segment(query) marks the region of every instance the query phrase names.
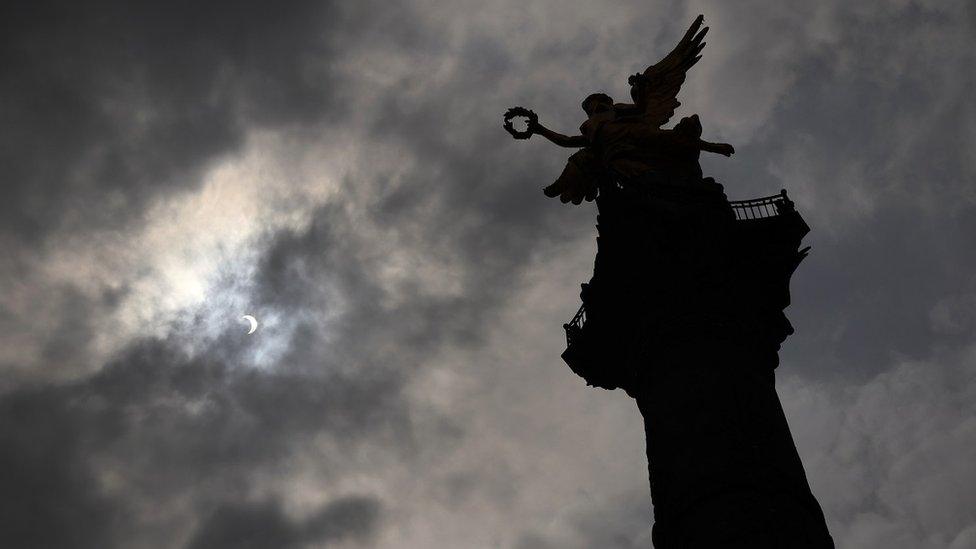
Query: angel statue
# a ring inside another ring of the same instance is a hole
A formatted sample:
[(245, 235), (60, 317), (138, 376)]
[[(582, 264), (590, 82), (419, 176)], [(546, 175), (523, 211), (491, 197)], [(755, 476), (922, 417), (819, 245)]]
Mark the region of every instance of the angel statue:
[[(615, 103), (611, 97), (603, 93), (595, 93), (586, 97), (581, 105), (588, 118), (580, 125), (580, 135), (568, 136), (552, 131), (540, 123), (536, 114), (530, 110), (519, 107), (509, 109), (505, 116), (505, 129), (518, 139), (525, 139), (537, 134), (562, 147), (582, 149), (569, 157), (566, 167), (556, 181), (543, 190), (547, 197), (559, 196), (563, 203), (579, 204), (584, 200), (592, 201), (603, 184), (614, 181), (623, 185), (636, 176), (659, 178), (677, 182), (701, 180), (702, 175), (698, 160), (700, 150), (729, 156), (734, 153), (733, 147), (725, 143), (711, 143), (701, 139), (702, 128), (697, 114), (684, 118), (671, 129), (662, 129), (680, 104), (676, 97), (687, 71), (700, 60), (708, 27), (701, 29), (703, 16), (699, 15), (674, 49), (658, 63), (629, 78), (630, 93), (634, 103)], [(515, 130), (511, 122), (517, 116), (527, 117), (527, 128), (523, 131)]]

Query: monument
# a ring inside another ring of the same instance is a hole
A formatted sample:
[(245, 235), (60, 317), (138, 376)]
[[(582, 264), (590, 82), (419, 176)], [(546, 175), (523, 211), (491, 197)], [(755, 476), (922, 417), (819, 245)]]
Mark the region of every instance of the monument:
[[(784, 190), (769, 197), (729, 202), (721, 185), (703, 175), (698, 160), (701, 151), (731, 156), (733, 146), (701, 140), (702, 127), (697, 115), (681, 119), (672, 129), (662, 129), (679, 105), (676, 97), (688, 69), (700, 59), (706, 32), (700, 15), (670, 54), (629, 80), (632, 103), (616, 103), (606, 94), (591, 94), (581, 103), (587, 118), (576, 137), (559, 134), (540, 124), (534, 112), (517, 106), (506, 113), (504, 128), (520, 140), (539, 134), (560, 146), (577, 148), (559, 178), (543, 191), (567, 204), (596, 200), (598, 238), (593, 277), (582, 286), (580, 310), (566, 326), (567, 347), (561, 358), (590, 385), (607, 389), (621, 389), (634, 398), (644, 419), (651, 495), (654, 510), (653, 543), (658, 549), (738, 547), (833, 548), (820, 506), (812, 494), (775, 389), (778, 349), (793, 330), (783, 311), (790, 303), (789, 280), (809, 249), (799, 245), (809, 229)], [(527, 128), (519, 132), (511, 122), (517, 117), (527, 118)]]

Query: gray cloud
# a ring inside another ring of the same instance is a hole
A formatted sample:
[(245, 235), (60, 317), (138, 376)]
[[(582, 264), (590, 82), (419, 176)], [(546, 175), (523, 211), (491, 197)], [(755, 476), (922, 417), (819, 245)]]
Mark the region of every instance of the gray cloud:
[[(272, 468), (310, 437), (330, 436), (350, 449), (373, 436), (399, 436), (408, 428), (399, 382), (393, 375), (349, 377), (324, 373), (318, 376), (251, 371), (234, 368), (230, 341), (208, 356), (188, 357), (169, 341), (136, 342), (127, 352), (90, 379), (75, 384), (37, 389), (25, 388), (5, 395), (0, 401), (4, 422), (0, 431), (9, 513), (4, 513), (0, 537), (18, 546), (103, 546), (121, 542), (130, 534), (122, 524), (139, 526), (155, 517), (140, 516), (136, 510), (147, 505), (161, 513), (168, 501), (194, 494), (203, 501), (236, 495), (243, 479), (260, 469)], [(304, 526), (307, 536), (324, 537), (330, 529), (327, 517), (346, 512), (340, 507)], [(365, 518), (350, 517), (352, 532), (367, 527), (374, 512), (368, 507)], [(105, 478), (126, 488), (122, 494), (105, 485)]]
[(309, 543), (315, 543), (320, 546), (349, 538), (360, 539), (367, 538), (375, 528), (379, 510), (376, 500), (360, 497), (346, 497), (329, 503), (310, 517), (296, 523), (287, 518), (278, 502), (269, 501), (252, 504), (232, 504), (215, 509), (188, 544), (189, 549), (252, 548), (278, 548), (301, 547)]
[(3, 11), (3, 72), (0, 78), (3, 124), (2, 163), (6, 167), (2, 216), (5, 229), (25, 238), (37, 238), (54, 229), (77, 230), (82, 227), (124, 227), (158, 193), (192, 190), (198, 183), (197, 172), (216, 157), (238, 148), (248, 127), (310, 123), (333, 113), (342, 91), (333, 85), (331, 28), (342, 23), (342, 16), (328, 3), (294, 3), (282, 10), (259, 2), (208, 3), (205, 7), (186, 2), (164, 4), (112, 2), (95, 7), (56, 2), (7, 5)]
[(812, 384), (792, 376), (782, 386), (781, 394), (814, 488), (818, 488), (837, 538), (856, 546), (935, 547), (961, 547), (971, 542), (976, 519), (971, 491), (957, 489), (955, 485), (970, 474), (964, 470), (975, 456), (972, 435), (974, 373), (973, 346), (954, 351), (940, 352), (925, 361), (897, 360), (882, 373), (859, 386), (838, 389), (835, 384)]
[(95, 481), (85, 468), (74, 462), (81, 455), (87, 428), (112, 429), (108, 426), (87, 425), (76, 418), (58, 389), (26, 389), (4, 396), (0, 402), (0, 441), (3, 449), (0, 453), (0, 468), (5, 494), (0, 525), (0, 537), (7, 545), (27, 547), (103, 547), (112, 543), (111, 531), (114, 519), (121, 510), (115, 502), (99, 494)]

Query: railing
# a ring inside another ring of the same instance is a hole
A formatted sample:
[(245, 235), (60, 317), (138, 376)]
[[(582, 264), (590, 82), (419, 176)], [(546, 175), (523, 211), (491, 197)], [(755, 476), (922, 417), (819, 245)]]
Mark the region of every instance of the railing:
[[(787, 191), (784, 189), (778, 194), (760, 198), (736, 201), (729, 201), (737, 220), (751, 220), (775, 217), (795, 210), (794, 203), (787, 197)], [(571, 346), (576, 338), (581, 335), (583, 326), (586, 321), (585, 303), (579, 309), (570, 322), (563, 325), (566, 332), (567, 346)]]
[(574, 337), (580, 334), (583, 326), (586, 321), (586, 316), (585, 305), (581, 305), (579, 309), (571, 321), (563, 326), (566, 332), (567, 346), (572, 345)]
[(729, 202), (738, 220), (762, 219), (777, 216), (794, 210), (794, 204), (787, 196), (785, 188), (778, 194), (766, 197), (747, 200), (735, 201)]

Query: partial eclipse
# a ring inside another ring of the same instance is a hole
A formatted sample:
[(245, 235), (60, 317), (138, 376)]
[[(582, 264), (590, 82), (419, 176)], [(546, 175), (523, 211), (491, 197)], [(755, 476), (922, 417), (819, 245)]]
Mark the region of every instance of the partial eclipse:
[(248, 335), (253, 334), (256, 330), (258, 326), (258, 323), (254, 316), (248, 315), (244, 315), (240, 319), (248, 321), (250, 325), (250, 329), (247, 333)]

